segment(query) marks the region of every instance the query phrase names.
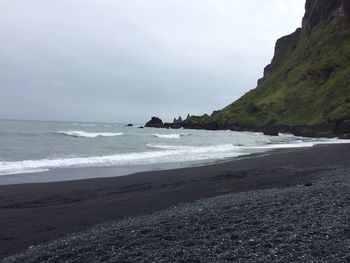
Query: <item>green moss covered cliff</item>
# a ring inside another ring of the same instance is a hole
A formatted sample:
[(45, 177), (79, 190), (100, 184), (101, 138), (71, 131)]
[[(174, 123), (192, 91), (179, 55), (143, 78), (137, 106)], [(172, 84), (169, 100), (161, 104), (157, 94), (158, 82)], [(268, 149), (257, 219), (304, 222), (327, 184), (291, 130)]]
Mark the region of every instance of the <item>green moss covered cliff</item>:
[[(277, 127), (282, 131), (299, 130), (303, 134), (302, 127), (320, 127), (320, 135), (332, 135), (340, 124), (340, 122), (350, 118), (350, 0), (306, 0), (306, 11), (301, 27), (293, 33), (278, 40), (275, 49), (275, 53), (270, 65), (266, 66), (263, 78), (258, 81), (258, 86), (224, 109), (214, 112), (211, 116), (191, 117), (185, 121), (185, 126), (192, 128), (225, 129), (240, 130), (259, 130), (265, 127)], [(304, 133), (311, 133), (310, 129)]]

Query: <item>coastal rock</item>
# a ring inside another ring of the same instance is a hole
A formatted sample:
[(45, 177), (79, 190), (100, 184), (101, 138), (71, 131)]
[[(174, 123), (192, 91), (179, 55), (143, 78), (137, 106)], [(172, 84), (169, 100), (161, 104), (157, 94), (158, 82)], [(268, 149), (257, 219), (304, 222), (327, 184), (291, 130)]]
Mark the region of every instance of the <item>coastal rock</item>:
[(317, 137), (315, 138), (324, 137), (336, 137), (334, 136), (335, 124), (333, 123), (325, 123), (327, 124), (323, 124), (312, 126), (299, 126), (291, 127), (291, 133), (296, 136), (309, 137)]
[(133, 123), (132, 125), (131, 123), (124, 126), (125, 127), (133, 127)]
[(143, 129), (144, 127), (145, 126), (140, 126), (137, 128)]
[(183, 122), (183, 120), (181, 116), (179, 116), (178, 119), (174, 118), (173, 123), (175, 124), (179, 124)]
[(279, 135), (279, 131), (277, 127), (271, 126), (263, 128), (263, 134), (266, 135), (273, 136), (277, 136)]
[(291, 133), (291, 127), (287, 125), (278, 125), (277, 128), (280, 133)]
[[(216, 121), (213, 121), (209, 122), (193, 122), (195, 123), (189, 122), (184, 122), (179, 126), (182, 127), (185, 129), (192, 129), (209, 130), (217, 130), (221, 127), (219, 127), (219, 123)], [(178, 127), (177, 124), (174, 124), (173, 127), (176, 128)]]
[(172, 124), (173, 123), (165, 123), (163, 124), (164, 128), (169, 129), (170, 129), (170, 128)]
[(345, 134), (350, 133), (350, 119), (345, 119), (347, 120), (344, 120), (338, 123), (337, 127), (336, 128), (336, 134)]
[(234, 131), (243, 131), (244, 130), (242, 126), (238, 125), (230, 125), (226, 128), (229, 130)]
[(164, 126), (163, 122), (160, 118), (156, 117), (152, 117), (150, 121), (145, 124), (145, 127), (160, 128), (164, 128)]
[(203, 124), (204, 129), (209, 130), (217, 130), (219, 126), (219, 123), (216, 121), (213, 121)]
[(350, 140), (350, 133), (346, 134), (343, 134), (337, 137), (340, 139), (343, 139)]
[(170, 127), (170, 128), (174, 129), (178, 129), (182, 128), (182, 123), (172, 123)]

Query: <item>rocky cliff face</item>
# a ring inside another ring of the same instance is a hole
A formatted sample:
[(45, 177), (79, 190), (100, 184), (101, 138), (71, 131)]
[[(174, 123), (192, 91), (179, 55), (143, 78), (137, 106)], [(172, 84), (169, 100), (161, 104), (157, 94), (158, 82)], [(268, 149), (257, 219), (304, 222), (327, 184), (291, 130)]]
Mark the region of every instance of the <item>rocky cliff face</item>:
[(258, 81), (258, 86), (224, 109), (214, 112), (211, 116), (191, 117), (184, 122), (184, 126), (197, 128), (203, 126), (218, 127), (218, 129), (249, 130), (260, 131), (270, 127), (277, 127), (280, 131), (309, 136), (333, 136), (340, 132), (336, 129), (346, 120), (350, 118), (350, 0), (307, 0), (305, 15), (302, 22), (302, 26), (293, 33), (278, 40), (275, 47), (275, 54), (270, 64), (265, 68), (263, 78)]
[(338, 25), (340, 21), (341, 22), (348, 23), (350, 10), (350, 2), (347, 0), (306, 0), (306, 10), (302, 25), (303, 29), (310, 33), (314, 28), (323, 22), (332, 22), (330, 23), (336, 22)]

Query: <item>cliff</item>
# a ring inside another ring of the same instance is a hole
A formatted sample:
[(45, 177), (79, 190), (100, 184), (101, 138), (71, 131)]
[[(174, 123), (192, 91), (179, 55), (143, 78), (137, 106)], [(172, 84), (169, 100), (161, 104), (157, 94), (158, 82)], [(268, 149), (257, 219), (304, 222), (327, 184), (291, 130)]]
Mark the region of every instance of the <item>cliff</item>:
[(293, 33), (278, 40), (275, 47), (275, 53), (271, 62), (264, 70), (264, 76), (258, 82), (258, 86), (222, 110), (216, 111), (210, 116), (206, 115), (198, 117), (192, 116), (183, 122), (184, 128), (197, 128), (243, 130), (261, 131), (267, 128), (275, 127), (282, 132), (291, 132), (295, 134), (315, 137), (322, 136), (335, 136), (341, 133), (350, 133), (350, 129), (344, 129), (350, 117), (350, 0), (306, 0), (306, 11), (302, 22), (302, 26)]

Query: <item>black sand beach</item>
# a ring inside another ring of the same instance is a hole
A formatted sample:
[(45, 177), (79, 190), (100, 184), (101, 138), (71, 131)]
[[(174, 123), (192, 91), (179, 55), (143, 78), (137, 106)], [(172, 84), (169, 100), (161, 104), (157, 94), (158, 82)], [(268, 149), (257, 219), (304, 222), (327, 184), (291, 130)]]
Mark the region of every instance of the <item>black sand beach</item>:
[[(269, 155), (254, 157), (206, 166), (164, 171), (142, 173), (121, 177), (54, 183), (31, 184), (0, 186), (0, 253), (2, 258), (20, 252), (24, 249), (63, 237), (72, 232), (82, 231), (100, 223), (113, 220), (123, 220), (112, 227), (119, 227), (123, 238), (128, 239), (126, 231), (142, 224), (140, 217), (131, 223), (121, 218), (132, 216), (150, 214), (157, 218), (169, 218), (154, 212), (166, 209), (178, 204), (233, 193), (228, 199), (238, 205), (248, 200), (245, 209), (232, 210), (236, 205), (229, 206), (223, 217), (239, 215), (242, 226), (235, 229), (248, 227), (243, 221), (249, 220), (246, 213), (264, 215), (263, 219), (267, 234), (276, 223), (282, 228), (281, 216), (286, 218), (294, 214), (295, 218), (287, 226), (295, 226), (298, 235), (302, 223), (315, 212), (313, 218), (309, 218), (310, 222), (320, 220), (319, 228), (326, 224), (334, 227), (334, 233), (331, 228), (328, 235), (338, 235), (338, 240), (333, 250), (340, 246), (341, 262), (349, 258), (343, 250), (349, 246), (349, 228), (345, 229), (344, 222), (349, 222), (349, 198), (350, 144), (341, 145), (322, 145), (311, 148), (271, 152)], [(202, 225), (216, 229), (220, 221), (227, 227), (237, 223), (217, 218), (210, 223), (210, 215), (206, 223), (198, 221), (198, 215), (194, 213), (192, 222), (193, 207), (198, 207), (199, 202), (184, 209), (181, 205), (178, 215), (179, 222), (194, 224), (199, 224), (196, 231), (202, 234), (201, 238), (186, 241), (194, 243), (190, 247), (196, 247), (200, 243), (204, 244), (203, 249), (214, 246), (216, 241), (215, 232), (200, 228)], [(126, 242), (126, 246), (135, 247), (139, 255), (127, 254), (124, 249), (117, 252), (125, 255), (119, 261), (129, 262), (133, 259), (140, 262), (143, 254), (147, 260), (154, 261), (157, 254), (161, 259), (165, 257), (153, 251), (141, 253), (138, 249), (142, 246)], [(174, 235), (168, 240), (158, 232), (158, 240), (153, 240), (158, 246), (162, 244), (172, 246), (170, 241), (174, 239), (173, 247), (179, 249), (185, 244), (177, 243), (180, 236)], [(245, 245), (258, 242), (254, 235), (249, 238), (240, 233), (236, 234), (244, 236), (234, 241), (238, 249), (244, 250)], [(215, 210), (217, 201), (225, 197), (203, 200), (211, 204), (206, 211)], [(280, 195), (285, 197), (279, 211), (275, 210), (276, 204), (272, 201)], [(200, 257), (187, 257), (185, 252), (179, 259), (190, 262), (196, 259), (203, 261)], [(312, 240), (312, 234), (308, 240), (301, 238), (298, 246), (292, 248), (296, 250)], [(230, 259), (216, 258), (214, 249), (206, 257), (213, 260), (224, 261)], [(222, 243), (230, 250), (233, 244), (222, 239)], [(282, 230), (281, 239), (284, 239), (284, 232), (293, 233), (293, 229)], [(216, 210), (220, 210), (225, 202), (219, 201)], [(251, 197), (261, 195), (264, 202), (257, 203), (258, 198)], [(164, 214), (171, 213), (176, 217), (176, 210), (170, 210)], [(315, 190), (319, 198), (311, 200)], [(169, 232), (173, 228), (165, 220), (162, 225), (169, 225)], [(16, 262), (22, 262), (29, 258), (24, 257)], [(201, 221), (207, 217), (207, 213), (203, 213)], [(90, 256), (90, 260), (96, 260), (95, 254)], [(56, 262), (62, 261), (63, 257), (57, 257)], [(251, 230), (245, 228), (248, 232), (257, 229), (252, 226)], [(212, 246), (206, 242), (214, 239)], [(315, 251), (325, 248), (315, 246)], [(336, 205), (333, 200), (337, 200), (342, 204)], [(150, 218), (152, 227), (156, 221)], [(191, 226), (187, 234), (194, 232)], [(77, 255), (70, 260), (79, 260)], [(37, 251), (37, 255), (42, 255), (43, 251)], [(255, 249), (248, 250), (254, 255)], [(103, 241), (103, 249), (108, 249)], [(232, 233), (229, 229), (222, 232)], [(217, 255), (224, 256), (219, 250)], [(317, 204), (317, 210), (311, 210)], [(147, 242), (153, 242), (151, 237)], [(261, 233), (256, 236), (262, 238)], [(197, 252), (190, 252), (195, 256)], [(317, 229), (317, 225), (311, 229)]]

